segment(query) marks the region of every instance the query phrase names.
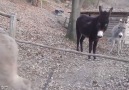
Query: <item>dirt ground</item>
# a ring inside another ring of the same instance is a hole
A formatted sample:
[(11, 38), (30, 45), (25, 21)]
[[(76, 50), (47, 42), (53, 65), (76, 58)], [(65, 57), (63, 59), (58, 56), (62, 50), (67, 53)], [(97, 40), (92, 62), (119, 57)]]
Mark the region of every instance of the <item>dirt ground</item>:
[[(109, 59), (101, 58), (97, 58), (97, 60), (88, 60), (86, 55), (82, 55), (54, 50), (46, 48), (42, 48), (38, 46), (28, 45), (30, 44), (24, 44), (18, 43), (19, 47), (19, 54), (18, 65), (19, 75), (28, 79), (32, 82), (32, 90), (129, 90), (129, 62), (121, 62)], [(76, 44), (66, 38), (65, 37), (66, 33), (66, 29), (61, 25), (58, 22), (58, 17), (55, 16), (52, 12), (55, 8), (60, 8), (59, 5), (46, 3), (43, 7), (44, 8), (34, 7), (30, 5), (26, 2), (13, 0), (0, 0), (0, 11), (7, 13), (17, 13), (17, 16), (19, 20), (17, 23), (16, 39), (25, 41), (29, 41), (46, 45), (60, 48), (76, 50)], [(116, 56), (122, 58), (128, 59), (129, 57), (129, 48), (127, 47), (124, 48), (122, 53), (121, 56), (117, 56), (116, 52), (115, 50), (112, 54), (108, 54), (111, 45), (107, 43), (106, 39), (104, 38), (102, 39), (101, 39), (97, 48), (97, 53), (112, 56)], [(9, 27), (9, 19), (4, 17), (0, 16), (0, 27), (1, 27), (8, 31)], [(88, 47), (87, 38), (84, 43), (84, 52), (88, 52)], [(11, 90), (11, 88), (3, 87), (3, 90)], [(66, 8), (62, 7), (60, 7), (64, 9)]]

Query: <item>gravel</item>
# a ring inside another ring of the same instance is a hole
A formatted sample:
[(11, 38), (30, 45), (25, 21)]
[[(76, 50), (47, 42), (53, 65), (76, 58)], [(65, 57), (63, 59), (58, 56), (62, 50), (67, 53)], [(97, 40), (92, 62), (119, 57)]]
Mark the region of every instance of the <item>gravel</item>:
[[(129, 88), (129, 64), (124, 62), (120, 62), (108, 59), (102, 58), (97, 58), (97, 60), (89, 60), (88, 61), (87, 56), (66, 52), (54, 50), (46, 48), (42, 48), (38, 46), (35, 46), (27, 44), (19, 44), (19, 52), (18, 67), (18, 71), (19, 75), (28, 79), (32, 82), (32, 90), (128, 90)], [(52, 11), (59, 6), (51, 3), (50, 7), (49, 4), (43, 6), (43, 8), (35, 7), (32, 6), (27, 3), (24, 2), (19, 0), (0, 0), (0, 9), (2, 12), (9, 13), (14, 12), (12, 13), (17, 13), (17, 17), (21, 20), (17, 22), (17, 24), (16, 39), (21, 40), (29, 41), (42, 44), (60, 48), (76, 50), (76, 44), (66, 38), (65, 39), (66, 29), (62, 27), (63, 26), (58, 23), (58, 17), (56, 17), (52, 12)], [(107, 38), (102, 38), (104, 39), (101, 39), (97, 48), (97, 53), (106, 55), (112, 55), (108, 53), (109, 49), (110, 49), (111, 45), (107, 43)], [(129, 58), (129, 49), (128, 47), (124, 47), (123, 52), (121, 56), (117, 56), (116, 50), (116, 48), (112, 54), (113, 57), (114, 56), (125, 58)], [(6, 18), (1, 16), (0, 18), (1, 22), (0, 23), (0, 27), (1, 27), (5, 28), (8, 32), (9, 26), (9, 19)], [(84, 44), (84, 52), (88, 52), (88, 41), (89, 40), (85, 39)], [(11, 90), (10, 88), (4, 87), (4, 89), (2, 90)]]

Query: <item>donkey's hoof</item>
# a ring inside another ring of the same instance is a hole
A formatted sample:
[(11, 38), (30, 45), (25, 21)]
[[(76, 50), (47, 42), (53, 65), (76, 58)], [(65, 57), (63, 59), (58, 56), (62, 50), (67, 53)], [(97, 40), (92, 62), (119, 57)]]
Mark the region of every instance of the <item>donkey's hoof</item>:
[(110, 54), (111, 54), (111, 50), (110, 52), (107, 53)]
[(89, 55), (88, 57), (88, 61), (91, 61), (91, 57)]
[(119, 54), (116, 55), (121, 56), (120, 52)]
[(95, 57), (93, 60), (97, 60)]
[(88, 61), (91, 61), (93, 59), (89, 58), (88, 57)]
[(88, 56), (89, 61), (91, 58), (91, 56)]
[(93, 60), (93, 61), (97, 61), (100, 60), (96, 58), (94, 59)]

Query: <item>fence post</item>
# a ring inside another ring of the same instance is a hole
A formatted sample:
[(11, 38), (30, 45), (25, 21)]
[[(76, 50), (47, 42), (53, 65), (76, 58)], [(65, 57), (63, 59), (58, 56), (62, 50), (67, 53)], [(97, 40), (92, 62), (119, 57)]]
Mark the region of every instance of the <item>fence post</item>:
[(44, 0), (40, 0), (40, 3), (42, 9), (43, 1)]
[(15, 35), (16, 27), (16, 14), (11, 14), (10, 21), (10, 28), (9, 35), (15, 39)]

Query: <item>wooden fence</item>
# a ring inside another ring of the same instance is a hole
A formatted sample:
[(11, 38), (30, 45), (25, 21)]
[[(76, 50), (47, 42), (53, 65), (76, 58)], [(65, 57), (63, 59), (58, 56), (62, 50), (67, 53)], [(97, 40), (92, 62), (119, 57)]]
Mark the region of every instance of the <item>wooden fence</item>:
[(14, 14), (8, 14), (1, 12), (0, 11), (0, 15), (4, 16), (8, 18), (10, 18), (10, 24), (9, 35), (14, 38), (15, 38), (16, 25), (16, 20), (17, 22), (16, 16), (18, 15)]
[[(88, 55), (93, 56), (104, 58), (106, 58), (112, 60), (121, 61), (122, 62), (126, 62), (127, 63), (128, 62), (129, 64), (129, 59), (125, 58), (127, 59), (117, 57), (104, 55), (98, 54), (93, 54), (80, 52), (73, 50), (59, 48), (55, 48), (47, 45), (44, 45), (36, 43), (25, 41), (15, 40), (19, 43), (22, 43), (29, 44), (42, 47), (56, 50), (67, 52), (78, 54), (90, 56)], [(10, 18), (10, 28), (9, 35), (15, 39), (15, 35), (16, 25), (17, 18), (16, 20), (16, 14), (11, 14), (11, 15), (3, 13), (4, 12), (0, 12), (0, 15)]]

